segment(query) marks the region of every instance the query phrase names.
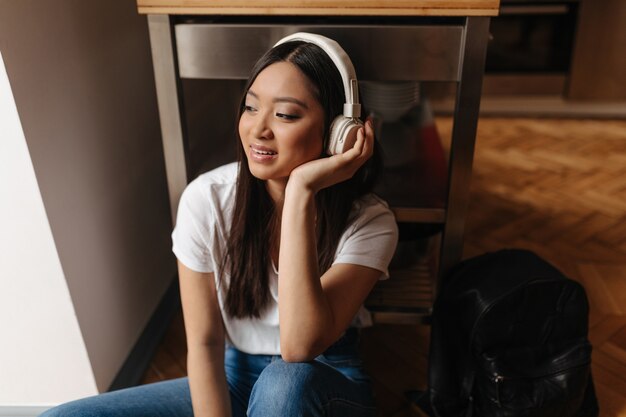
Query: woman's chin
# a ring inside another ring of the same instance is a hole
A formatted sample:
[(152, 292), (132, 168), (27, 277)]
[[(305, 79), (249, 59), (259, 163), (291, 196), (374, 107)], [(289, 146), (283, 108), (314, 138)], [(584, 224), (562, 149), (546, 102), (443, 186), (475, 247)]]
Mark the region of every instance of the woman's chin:
[(249, 169), (251, 174), (256, 178), (264, 181), (282, 179), (289, 176), (284, 174), (279, 172), (275, 169), (272, 169), (268, 167), (260, 166), (256, 164), (252, 163), (253, 164), (249, 164)]
[(266, 180), (268, 179), (268, 175), (270, 174), (266, 168), (257, 166), (258, 165), (251, 161), (248, 161), (248, 167), (251, 174), (256, 178), (262, 180)]

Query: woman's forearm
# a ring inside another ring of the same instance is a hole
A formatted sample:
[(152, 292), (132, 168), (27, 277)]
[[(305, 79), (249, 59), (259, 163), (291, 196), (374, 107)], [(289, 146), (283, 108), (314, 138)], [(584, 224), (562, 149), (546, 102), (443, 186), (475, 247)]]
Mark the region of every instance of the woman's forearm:
[(326, 337), (333, 321), (332, 312), (322, 290), (318, 265), (315, 218), (316, 214), (314, 192), (298, 186), (288, 187), (286, 191), (282, 213), (279, 264), (279, 310), (281, 351), (284, 359), (295, 361), (308, 360), (320, 353), (325, 347)]
[[(356, 312), (354, 304), (344, 309), (343, 320), (336, 317), (333, 309), (341, 310), (334, 301), (333, 308), (321, 285), (316, 241), (315, 208), (315, 192), (352, 178), (357, 171), (372, 155), (374, 136), (371, 120), (368, 120), (364, 127), (357, 132), (357, 140), (354, 147), (341, 154), (309, 161), (297, 167), (291, 172), (285, 190), (282, 210), (279, 264), (279, 312), (281, 352), (285, 360), (309, 360), (324, 350), (342, 332), (348, 316)], [(361, 298), (361, 293), (354, 301)]]
[(191, 394), (193, 409), (195, 417), (231, 417), (231, 409), (230, 398), (224, 370), (224, 348), (220, 347), (198, 346), (199, 347), (189, 347), (187, 360), (188, 368), (189, 383)]

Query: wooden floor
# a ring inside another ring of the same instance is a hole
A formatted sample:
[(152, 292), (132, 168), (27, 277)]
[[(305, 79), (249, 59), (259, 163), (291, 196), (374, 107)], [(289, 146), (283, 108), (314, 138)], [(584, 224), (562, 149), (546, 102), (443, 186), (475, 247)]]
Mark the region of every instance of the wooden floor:
[[(603, 417), (626, 416), (626, 121), (483, 118), (479, 123), (471, 199), (466, 227), (465, 257), (507, 247), (531, 249), (583, 284), (590, 300), (590, 338), (594, 347), (593, 360), (593, 375)], [(362, 352), (372, 379), (381, 417), (401, 417), (418, 416), (404, 396), (405, 391), (425, 388), (429, 328), (425, 326), (378, 325), (363, 331)], [(186, 375), (184, 330), (180, 313), (174, 320), (144, 377), (144, 383)], [(451, 119), (437, 119), (437, 125), (443, 139), (450, 136)]]

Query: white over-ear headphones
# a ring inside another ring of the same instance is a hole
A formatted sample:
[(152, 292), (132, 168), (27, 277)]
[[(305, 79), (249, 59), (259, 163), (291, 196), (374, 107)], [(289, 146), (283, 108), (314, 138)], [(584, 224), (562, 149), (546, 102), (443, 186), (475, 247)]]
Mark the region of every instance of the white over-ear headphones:
[(330, 135), (326, 152), (332, 155), (342, 153), (353, 147), (356, 141), (358, 129), (364, 124), (359, 119), (361, 112), (361, 107), (358, 96), (358, 84), (353, 64), (347, 54), (339, 45), (336, 41), (320, 35), (302, 32), (299, 32), (283, 38), (273, 46), (292, 41), (302, 41), (314, 44), (320, 47), (331, 59), (341, 74), (344, 86), (346, 101), (343, 107), (343, 114), (336, 117), (330, 127)]

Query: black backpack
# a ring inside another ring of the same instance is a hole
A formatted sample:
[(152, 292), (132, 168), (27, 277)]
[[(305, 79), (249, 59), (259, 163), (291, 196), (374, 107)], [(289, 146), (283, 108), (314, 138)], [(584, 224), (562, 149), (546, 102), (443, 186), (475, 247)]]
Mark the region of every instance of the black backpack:
[(422, 407), (435, 417), (594, 417), (598, 415), (598, 407), (591, 376), (591, 346), (587, 338), (588, 324), (588, 303), (584, 289), (580, 284), (562, 275), (558, 270), (530, 251), (520, 250), (502, 250), (466, 260), (457, 265), (447, 276), (433, 309), (428, 377), (429, 387), (422, 399)]

